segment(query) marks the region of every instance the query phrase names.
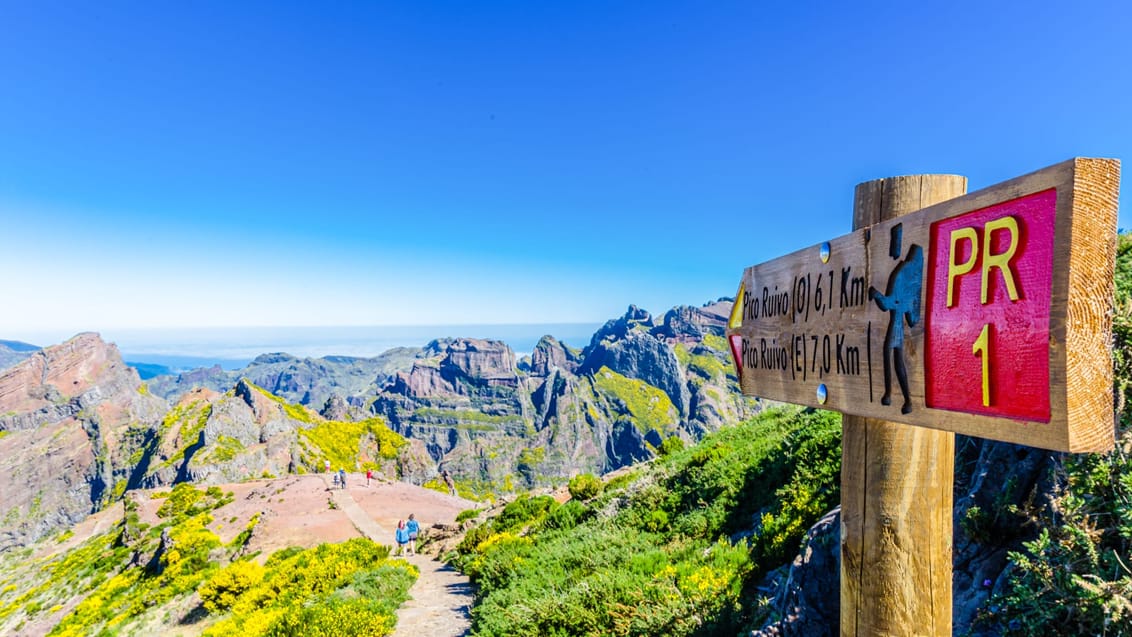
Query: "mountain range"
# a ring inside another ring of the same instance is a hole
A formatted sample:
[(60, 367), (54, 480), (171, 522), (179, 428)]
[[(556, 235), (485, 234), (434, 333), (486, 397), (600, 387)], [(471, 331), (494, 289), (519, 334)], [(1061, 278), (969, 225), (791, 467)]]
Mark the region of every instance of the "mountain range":
[(299, 358), (283, 353), (263, 354), (242, 370), (226, 371), (216, 367), (141, 380), (137, 370), (123, 362), (118, 349), (91, 332), (43, 349), (21, 344), (5, 346), (23, 359), (0, 373), (0, 551), (33, 542), (115, 502), (129, 489), (161, 487), (187, 481), (205, 485), (324, 470), (326, 463), (351, 470), (370, 468), (395, 479), (444, 490), (440, 475), (447, 470), (461, 495), (477, 498), (563, 482), (578, 473), (604, 473), (654, 456), (666, 438), (689, 441), (757, 412), (759, 403), (740, 395), (722, 333), (732, 303), (727, 299), (701, 306), (674, 308), (658, 320), (636, 306), (602, 326), (584, 349), (571, 349), (549, 335), (540, 340), (531, 355), (518, 358), (504, 342), (478, 339), (441, 339), (420, 348), (398, 348), (372, 358), (341, 357)]

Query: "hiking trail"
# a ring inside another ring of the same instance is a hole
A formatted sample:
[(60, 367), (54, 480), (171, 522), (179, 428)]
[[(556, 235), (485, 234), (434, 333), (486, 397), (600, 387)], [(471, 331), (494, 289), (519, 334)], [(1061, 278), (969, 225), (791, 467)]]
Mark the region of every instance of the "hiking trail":
[[(397, 622), (393, 637), (463, 637), (470, 634), (470, 611), (473, 600), (473, 590), (468, 578), (453, 568), (428, 555), (413, 555), (401, 557), (419, 569), (420, 575), (409, 591), (410, 598), (397, 611)], [(332, 488), (330, 476), (324, 476), (333, 502), (347, 517), (359, 532), (377, 543), (388, 544), (392, 534), (375, 521), (356, 501), (347, 489)]]

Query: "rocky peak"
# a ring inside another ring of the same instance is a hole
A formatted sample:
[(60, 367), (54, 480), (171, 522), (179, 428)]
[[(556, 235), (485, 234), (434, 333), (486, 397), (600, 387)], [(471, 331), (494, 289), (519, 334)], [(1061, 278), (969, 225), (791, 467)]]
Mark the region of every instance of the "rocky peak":
[(345, 420), (347, 415), (348, 409), (347, 403), (343, 397), (336, 393), (328, 398), (320, 413), (323, 417), (329, 420)]
[(731, 307), (731, 301), (719, 301), (699, 308), (688, 306), (682, 306), (671, 309), (665, 314), (660, 325), (653, 330), (654, 334), (684, 342), (693, 342), (702, 340), (705, 334), (724, 335)]
[[(66, 342), (37, 351), (24, 361), (0, 373), (0, 412), (27, 412), (55, 406), (93, 391), (102, 396), (108, 396), (124, 390), (136, 390), (141, 382), (135, 370), (125, 365), (116, 346), (105, 342), (97, 333), (81, 333)], [(85, 402), (90, 402), (97, 397), (91, 395)]]
[(243, 401), (251, 409), (257, 423), (262, 425), (271, 420), (281, 417), (283, 409), (280, 404), (272, 400), (262, 391), (245, 378), (241, 378), (236, 384), (233, 390), (235, 396)]
[(58, 527), (73, 523), (107, 503), (112, 486), (128, 484), (130, 474), (129, 459), (144, 443), (147, 430), (159, 422), (168, 405), (145, 390), (136, 371), (124, 363), (117, 348), (94, 333), (82, 333), (64, 343), (35, 352), (32, 356), (0, 374), (0, 430), (8, 434), (0, 437), (0, 455), (7, 468), (0, 473), (0, 516), (13, 522), (0, 535), (0, 551), (40, 538)]
[(576, 353), (570, 350), (563, 344), (550, 335), (542, 337), (536, 345), (531, 355), (530, 370), (532, 375), (542, 377), (548, 376), (555, 368), (566, 370), (570, 372), (575, 372), (580, 362)]
[(454, 340), (448, 344), (440, 363), (440, 372), (445, 379), (453, 380), (459, 376), (467, 380), (480, 380), (490, 384), (516, 385), (518, 381), (515, 357), (511, 349), (503, 341), (464, 338)]
[(631, 304), (623, 316), (606, 322), (593, 336), (590, 343), (591, 347), (599, 345), (603, 340), (607, 340), (624, 338), (630, 331), (637, 330), (649, 331), (654, 325), (650, 312)]
[(286, 363), (300, 360), (290, 354), (279, 352), (274, 353), (268, 353), (257, 356), (250, 365), (269, 365), (279, 363)]
[(617, 340), (602, 340), (586, 349), (586, 357), (578, 372), (584, 374), (595, 374), (604, 366), (626, 377), (641, 380), (665, 392), (682, 415), (689, 414), (690, 392), (687, 386), (687, 379), (672, 349), (662, 340), (645, 331), (631, 330)]

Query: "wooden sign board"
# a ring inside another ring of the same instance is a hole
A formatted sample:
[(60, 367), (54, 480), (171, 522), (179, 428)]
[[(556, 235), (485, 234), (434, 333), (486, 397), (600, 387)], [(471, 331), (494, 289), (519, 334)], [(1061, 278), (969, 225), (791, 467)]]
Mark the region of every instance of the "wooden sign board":
[(1119, 165), (1117, 160), (1078, 158), (832, 240), (745, 270), (729, 324), (728, 336), (744, 394), (1043, 448), (1073, 452), (1110, 450), (1114, 441), (1111, 334)]

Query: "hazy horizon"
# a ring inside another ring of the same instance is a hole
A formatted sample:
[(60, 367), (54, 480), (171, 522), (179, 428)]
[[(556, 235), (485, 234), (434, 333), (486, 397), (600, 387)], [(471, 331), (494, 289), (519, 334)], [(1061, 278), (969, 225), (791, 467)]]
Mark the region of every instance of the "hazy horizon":
[[(330, 356), (373, 357), (397, 347), (423, 347), (433, 340), (445, 338), (479, 338), (503, 341), (519, 356), (528, 355), (542, 336), (549, 335), (575, 348), (581, 348), (588, 344), (591, 336), (603, 323), (513, 323), (507, 324), (423, 325), (415, 326), (305, 326), (111, 329), (96, 332), (106, 341), (116, 344), (126, 362), (158, 364), (177, 369), (204, 367), (219, 364), (226, 369), (238, 369), (262, 354), (285, 353), (301, 358), (316, 358)], [(84, 331), (62, 336), (60, 332), (45, 331), (40, 333), (0, 334), (0, 339), (19, 341), (42, 347), (58, 344)]]

